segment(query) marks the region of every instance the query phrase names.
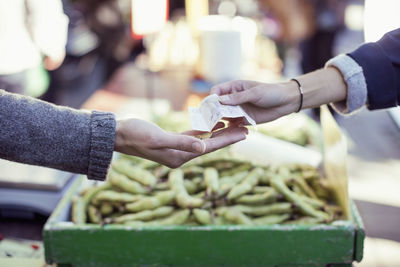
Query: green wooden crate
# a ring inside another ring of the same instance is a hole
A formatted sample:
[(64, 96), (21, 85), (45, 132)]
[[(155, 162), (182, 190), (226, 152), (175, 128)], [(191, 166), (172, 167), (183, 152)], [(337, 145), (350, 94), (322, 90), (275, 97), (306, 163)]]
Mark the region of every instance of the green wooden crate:
[(144, 265), (209, 266), (324, 266), (328, 264), (342, 266), (351, 266), (352, 262), (362, 260), (363, 244), (365, 235), (363, 225), (355, 205), (351, 203), (352, 214), (354, 219), (350, 221), (342, 221), (332, 225), (299, 226), (295, 225), (237, 226), (179, 226), (144, 228), (135, 228), (119, 225), (89, 225), (77, 226), (68, 220), (72, 196), (76, 193), (85, 177), (80, 177), (60, 202), (45, 226), (43, 236), (45, 247), (45, 255), (47, 263), (58, 263), (58, 266), (131, 266)]

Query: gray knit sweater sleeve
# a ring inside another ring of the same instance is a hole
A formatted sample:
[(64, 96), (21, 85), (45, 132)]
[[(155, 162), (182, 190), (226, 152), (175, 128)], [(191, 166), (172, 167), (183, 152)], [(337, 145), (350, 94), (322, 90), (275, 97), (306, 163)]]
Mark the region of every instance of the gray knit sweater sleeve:
[(347, 87), (347, 96), (345, 101), (337, 102), (332, 104), (333, 108), (337, 111), (342, 114), (351, 114), (358, 111), (367, 104), (367, 89), (366, 80), (364, 75), (363, 70), (352, 58), (346, 55), (342, 54), (333, 58), (326, 63), (325, 67), (335, 66), (341, 73), (346, 83)]
[(95, 111), (91, 112), (81, 111), (65, 107), (61, 107), (29, 97), (13, 94), (0, 90), (0, 158), (28, 164), (44, 166), (77, 173), (87, 174), (89, 179), (104, 180), (110, 163), (114, 147), (115, 129), (115, 118), (112, 113), (100, 112)]

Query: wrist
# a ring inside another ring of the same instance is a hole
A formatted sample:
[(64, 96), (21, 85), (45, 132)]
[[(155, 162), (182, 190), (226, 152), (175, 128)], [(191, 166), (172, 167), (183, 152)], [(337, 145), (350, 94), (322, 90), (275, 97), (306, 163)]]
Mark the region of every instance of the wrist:
[(123, 128), (124, 130), (123, 124), (124, 124), (122, 120), (117, 120), (116, 123), (115, 141), (114, 144), (114, 151), (121, 152), (125, 142), (124, 133)]
[(284, 115), (290, 114), (298, 111), (301, 104), (301, 98), (300, 91), (298, 85), (295, 81), (291, 80), (290, 81), (283, 83), (283, 89), (286, 96), (284, 107)]
[(301, 85), (303, 89), (304, 94), (303, 101), (303, 108), (309, 108), (318, 107), (321, 105), (341, 101), (346, 99), (347, 89), (346, 83), (338, 70), (334, 68), (327, 68), (308, 73), (297, 78)]

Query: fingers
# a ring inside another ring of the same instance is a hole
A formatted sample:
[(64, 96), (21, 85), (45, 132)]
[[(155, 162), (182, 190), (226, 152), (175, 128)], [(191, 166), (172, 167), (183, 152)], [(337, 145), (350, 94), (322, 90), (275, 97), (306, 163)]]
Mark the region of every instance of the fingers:
[(210, 89), (210, 94), (224, 95), (227, 94), (232, 94), (234, 93), (248, 90), (260, 84), (260, 83), (256, 81), (242, 80), (238, 80), (234, 81), (231, 81), (216, 85)]
[(248, 132), (248, 129), (244, 127), (231, 127), (218, 131), (213, 134), (212, 138), (204, 140), (206, 147), (205, 153), (208, 153), (224, 147), (240, 141), (245, 139)]
[[(189, 130), (189, 131), (182, 132), (181, 134), (193, 136), (199, 135), (205, 133), (204, 131), (193, 130)], [(212, 131), (216, 131), (217, 130), (225, 127), (225, 123), (223, 122), (218, 122), (214, 127), (212, 130)]]
[(246, 124), (248, 124), (245, 118), (241, 117), (239, 118), (233, 118), (229, 120), (229, 127), (240, 127)]
[(254, 102), (258, 100), (258, 95), (255, 91), (255, 90), (250, 89), (248, 90), (234, 93), (230, 94), (222, 95), (219, 96), (219, 100), (222, 104), (231, 105), (238, 105), (246, 103), (250, 103)]
[(175, 168), (179, 167), (186, 162), (203, 154), (212, 152), (219, 149), (235, 143), (245, 139), (248, 132), (248, 129), (244, 127), (230, 127), (218, 131), (213, 134), (212, 138), (204, 140), (206, 147), (205, 151), (202, 153), (193, 153), (182, 151), (173, 150), (165, 151), (164, 155), (170, 154), (172, 156), (168, 157), (164, 157), (161, 159), (162, 163), (170, 167)]
[(223, 95), (244, 90), (243, 85), (243, 81), (238, 80), (236, 81), (232, 81), (219, 84), (211, 88), (210, 93), (211, 94)]
[(210, 94), (213, 94), (222, 95), (231, 93), (231, 84), (234, 82), (227, 82), (225, 83), (219, 84), (215, 86), (213, 86), (210, 90)]
[[(191, 152), (183, 151), (183, 149), (168, 148), (152, 149), (143, 151), (136, 155), (141, 157), (149, 159), (160, 163), (172, 168), (176, 168), (179, 167), (186, 162), (192, 159), (202, 155), (216, 150), (232, 144), (245, 139), (248, 132), (247, 128), (241, 127), (230, 127), (214, 132), (212, 138), (203, 141), (206, 146), (205, 150), (201, 152)], [(182, 135), (176, 135), (179, 137), (186, 137)]]
[(164, 137), (161, 146), (162, 148), (166, 148), (195, 153), (204, 153), (206, 149), (206, 147), (205, 143), (201, 140), (192, 136), (179, 134), (167, 133)]
[[(163, 137), (163, 140), (159, 147), (160, 148), (166, 148), (195, 153), (204, 153), (206, 149), (206, 144), (201, 140), (193, 136), (204, 133), (205, 132), (192, 130), (193, 131), (187, 131), (182, 134), (168, 133)], [(224, 127), (226, 125), (222, 122), (219, 122), (214, 126), (213, 131)]]
[(225, 127), (225, 123), (220, 121), (220, 122), (217, 123), (212, 130), (212, 131), (216, 131), (217, 130)]

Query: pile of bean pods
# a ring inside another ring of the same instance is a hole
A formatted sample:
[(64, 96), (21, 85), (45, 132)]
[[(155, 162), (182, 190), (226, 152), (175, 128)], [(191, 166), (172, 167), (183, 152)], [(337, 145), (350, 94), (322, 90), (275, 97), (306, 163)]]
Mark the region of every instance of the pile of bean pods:
[(197, 159), (177, 169), (171, 169), (153, 162), (123, 155), (114, 160), (108, 174), (107, 182), (82, 190), (81, 194), (74, 199), (72, 210), (72, 220), (77, 224), (91, 223), (100, 224), (122, 224), (134, 226), (193, 225), (222, 225), (237, 224), (246, 225), (289, 224), (310, 224), (329, 223), (342, 217), (342, 210), (332, 202), (332, 196), (316, 169), (310, 166), (294, 164), (275, 166), (258, 166), (246, 161), (213, 153)]

